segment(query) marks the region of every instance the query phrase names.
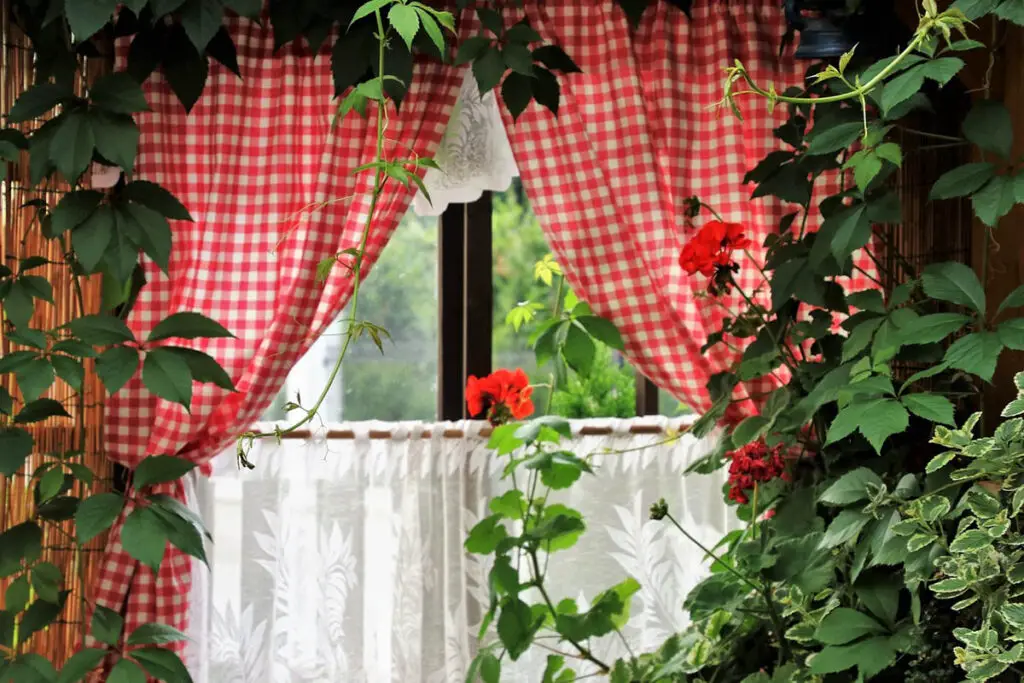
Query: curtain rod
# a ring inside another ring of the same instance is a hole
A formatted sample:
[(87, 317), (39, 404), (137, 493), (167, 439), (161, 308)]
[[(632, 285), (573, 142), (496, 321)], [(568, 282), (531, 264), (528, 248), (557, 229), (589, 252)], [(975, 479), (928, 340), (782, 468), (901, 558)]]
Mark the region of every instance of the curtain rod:
[[(636, 435), (656, 435), (665, 433), (665, 427), (655, 424), (638, 424), (629, 426), (628, 433)], [(584, 426), (576, 433), (581, 436), (605, 436), (616, 432), (612, 427)], [(326, 433), (326, 440), (335, 440), (356, 439), (356, 431), (349, 429), (329, 429)], [(310, 439), (314, 437), (313, 430), (298, 430), (280, 434), (281, 440), (293, 440)], [(389, 440), (393, 438), (392, 432), (385, 430), (369, 430), (368, 435), (369, 439)], [(467, 436), (465, 431), (460, 429), (445, 429), (441, 437), (447, 439), (461, 439)], [(419, 434), (419, 438), (428, 439), (433, 437), (432, 431), (428, 429)], [(491, 428), (483, 428), (479, 433), (479, 437), (489, 437), (492, 432)]]

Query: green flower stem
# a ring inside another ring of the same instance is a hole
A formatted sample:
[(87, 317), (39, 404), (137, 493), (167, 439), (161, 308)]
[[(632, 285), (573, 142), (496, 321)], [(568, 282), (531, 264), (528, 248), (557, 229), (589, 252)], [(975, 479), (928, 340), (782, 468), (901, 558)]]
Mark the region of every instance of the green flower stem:
[[(553, 311), (553, 317), (556, 319), (560, 317), (562, 308), (565, 280), (564, 274), (559, 277), (559, 284), (556, 293), (556, 299)], [(545, 415), (549, 414), (551, 409), (554, 394), (557, 388), (557, 377), (553, 370), (549, 375), (549, 389), (544, 412)], [(558, 363), (558, 358), (552, 358), (551, 363)]]
[(669, 512), (664, 516), (691, 542), (698, 547), (701, 551), (739, 579), (762, 597), (764, 601), (770, 618), (776, 631), (779, 642), (780, 656), (780, 661), (791, 660), (792, 656), (789, 646), (785, 638), (784, 624), (771, 595), (771, 590), (769, 584), (759, 584), (748, 578), (734, 567), (723, 560), (688, 532)]
[[(773, 90), (765, 90), (757, 85), (740, 62), (731, 70), (730, 81), (727, 87), (725, 99), (730, 102), (735, 95), (754, 94), (767, 98), (774, 104), (780, 102), (791, 104), (805, 104), (816, 105), (840, 102), (855, 99), (861, 100), (885, 80), (891, 74), (896, 70), (900, 63), (913, 53), (929, 35), (927, 19), (923, 19), (914, 38), (898, 56), (875, 76), (867, 82), (846, 93), (819, 97), (795, 97), (780, 95)], [(742, 78), (751, 90), (733, 93), (731, 87), (737, 77)]]
[[(584, 645), (570, 638), (565, 639), (579, 652), (580, 656), (597, 666), (604, 675), (608, 673), (612, 670), (607, 664), (597, 657)], [(535, 586), (540, 593), (553, 618), (557, 618), (558, 614), (554, 604), (546, 590), (541, 580), (535, 581)], [(532, 548), (527, 550), (535, 576), (541, 576), (539, 562), (536, 549)]]
[[(361, 266), (376, 208), (386, 182), (384, 167), (385, 116), (386, 100), (382, 98), (378, 103), (376, 118), (376, 167), (373, 191), (369, 208), (360, 239), (357, 255), (354, 259), (352, 271), (354, 280), (352, 298), (351, 320), (356, 321), (358, 306), (358, 297), (361, 280)], [(271, 432), (246, 432), (239, 437), (239, 459), (244, 466), (252, 467), (245, 457), (243, 444), (251, 444), (255, 439), (273, 437), (296, 431), (312, 421), (329, 394), (331, 388), (339, 375), (345, 357), (354, 337), (352, 325), (348, 329), (339, 355), (333, 366), (323, 389), (312, 407), (305, 411), (305, 415), (295, 423)], [(385, 73), (386, 37), (381, 12), (378, 8), (374, 13), (378, 31), (378, 73), (382, 79)]]

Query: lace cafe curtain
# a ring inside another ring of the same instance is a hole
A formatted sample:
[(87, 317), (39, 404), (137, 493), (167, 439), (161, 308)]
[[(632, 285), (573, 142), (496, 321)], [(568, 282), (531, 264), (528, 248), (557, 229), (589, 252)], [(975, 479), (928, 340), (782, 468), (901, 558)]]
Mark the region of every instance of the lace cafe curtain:
[[(254, 453), (255, 471), (239, 471), (229, 451), (216, 460), (213, 478), (196, 482), (193, 491), (213, 534), (209, 572), (196, 568), (188, 661), (198, 683), (462, 683), (475, 649), (476, 633), (488, 601), (487, 559), (463, 552), (465, 534), (486, 512), (487, 499), (503, 490), (499, 461), (487, 451), (479, 422), (430, 425), (419, 423), (355, 423), (340, 427), (354, 432), (355, 439), (315, 438), (262, 444)], [(664, 436), (630, 433), (636, 423), (670, 425), (668, 418), (629, 420), (591, 420), (574, 423), (575, 451), (595, 454), (595, 472), (559, 498), (583, 511), (590, 526), (576, 547), (561, 554), (548, 571), (553, 596), (575, 598), (582, 608), (601, 590), (631, 575), (642, 584), (625, 635), (633, 649), (651, 648), (687, 624), (682, 598), (705, 573), (700, 553), (666, 523), (648, 520), (649, 505), (664, 496), (682, 523), (701, 541), (711, 543), (737, 524), (721, 498), (722, 476), (682, 475), (687, 465), (713, 448), (713, 439), (686, 437), (674, 443), (611, 456), (606, 450), (632, 449), (663, 440)], [(502, 678), (510, 682), (535, 683), (542, 678), (545, 652), (525, 654)], [(613, 635), (594, 644), (596, 652), (608, 660), (625, 654), (623, 643)], [(610, 428), (610, 435), (578, 435), (584, 425)], [(391, 439), (368, 438), (371, 431), (391, 432)], [(462, 430), (464, 438), (445, 438), (444, 430)]]

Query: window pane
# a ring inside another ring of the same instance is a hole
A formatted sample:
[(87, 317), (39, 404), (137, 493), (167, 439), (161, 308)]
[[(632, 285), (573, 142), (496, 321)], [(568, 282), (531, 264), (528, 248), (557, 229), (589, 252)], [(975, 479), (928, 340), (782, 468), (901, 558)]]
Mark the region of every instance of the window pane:
[[(365, 331), (350, 347), (339, 378), (320, 412), (321, 419), (327, 422), (366, 420), (436, 420), (438, 339), (437, 312), (437, 219), (418, 217), (410, 210), (399, 225), (359, 292), (358, 319), (382, 327), (391, 338), (382, 338), (383, 354)], [(348, 308), (292, 371), (286, 385), (264, 419), (285, 420), (283, 405), (300, 393), (304, 407), (311, 405), (321, 390), (344, 342), (345, 325), (350, 314)]]
[[(513, 368), (522, 367), (534, 383), (548, 383), (551, 364), (538, 371), (530, 338), (538, 323), (550, 316), (557, 298), (559, 277), (554, 277), (550, 287), (535, 276), (535, 265), (550, 252), (540, 224), (529, 207), (518, 179), (508, 191), (494, 196), (493, 211), (493, 231), (495, 265), (493, 338), (495, 367)], [(582, 381), (570, 372), (567, 382), (552, 397), (550, 412), (572, 418), (595, 417), (629, 417), (635, 415), (635, 372), (619, 353), (599, 344), (592, 373)], [(519, 307), (519, 311), (525, 312), (524, 304), (536, 304), (535, 318), (524, 323), (518, 331), (508, 321), (509, 312)], [(548, 403), (548, 389), (539, 386), (535, 391), (537, 414), (543, 413)]]

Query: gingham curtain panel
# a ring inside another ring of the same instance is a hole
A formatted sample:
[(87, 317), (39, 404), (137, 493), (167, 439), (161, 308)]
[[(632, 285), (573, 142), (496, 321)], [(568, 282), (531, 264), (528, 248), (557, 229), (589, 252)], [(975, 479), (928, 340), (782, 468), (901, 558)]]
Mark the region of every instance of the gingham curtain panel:
[[(368, 210), (373, 174), (351, 174), (352, 169), (373, 159), (377, 122), (350, 115), (332, 134), (330, 125), (335, 106), (329, 52), (313, 59), (295, 42), (276, 52), (270, 27), (238, 18), (228, 26), (237, 48), (242, 79), (211, 61), (211, 73), (200, 101), (188, 116), (159, 73), (144, 86), (152, 111), (140, 117), (141, 137), (136, 177), (152, 180), (171, 190), (188, 208), (196, 222), (175, 222), (169, 277), (147, 262), (147, 284), (127, 321), (139, 339), (144, 337), (156, 322), (179, 310), (200, 312), (222, 323), (236, 338), (175, 342), (209, 352), (231, 375), (239, 391), (230, 394), (209, 384), (195, 384), (190, 413), (145, 391), (138, 376), (107, 402), (105, 421), (105, 451), (114, 461), (132, 469), (148, 454), (177, 454), (203, 465), (260, 417), (285, 381), (287, 373), (325, 327), (339, 314), (352, 293), (351, 275), (337, 266), (326, 284), (316, 283), (317, 263), (342, 249), (357, 247)], [(136, 562), (121, 547), (121, 520), (112, 531), (94, 591), (95, 603), (126, 613), (126, 633), (148, 621), (186, 628), (191, 559), (169, 546), (159, 576)], [(389, 158), (432, 155), (441, 138), (461, 85), (461, 75), (445, 64), (418, 62), (411, 88), (398, 114), (391, 107), (387, 151)], [(411, 201), (411, 193), (396, 183), (389, 183), (377, 206), (364, 263), (372, 266)], [(183, 498), (181, 482), (163, 492)]]
[[(623, 333), (628, 359), (651, 380), (700, 412), (710, 404), (705, 385), (712, 374), (732, 368), (740, 353), (720, 344), (705, 354), (700, 351), (709, 334), (719, 329), (726, 311), (704, 296), (707, 277), (686, 275), (677, 262), (684, 239), (684, 201), (695, 194), (729, 221), (745, 224), (755, 260), (764, 264), (763, 240), (795, 206), (770, 199), (750, 200), (752, 188), (741, 180), (769, 152), (782, 147), (771, 131), (786, 119), (785, 106), (770, 115), (764, 100), (743, 101), (744, 122), (714, 105), (722, 98), (726, 67), (740, 59), (760, 84), (775, 83), (778, 90), (801, 83), (808, 64), (778, 55), (785, 24), (779, 0), (696, 0), (691, 20), (667, 2), (655, 2), (634, 33), (616, 3), (606, 0), (528, 4), (531, 23), (546, 40), (561, 45), (583, 70), (562, 79), (562, 103), (557, 117), (534, 105), (515, 122), (505, 112), (508, 135), (529, 198), (571, 286), (601, 315), (613, 321)], [(760, 287), (767, 303), (769, 291), (757, 269), (740, 253), (738, 283), (749, 293)], [(729, 417), (736, 420), (755, 410), (750, 400), (733, 404)], [(737, 390), (737, 396), (760, 394), (773, 386), (766, 380)], [(718, 298), (731, 310), (742, 310), (744, 300), (735, 295)], [(858, 289), (874, 286), (862, 275), (851, 286)]]

